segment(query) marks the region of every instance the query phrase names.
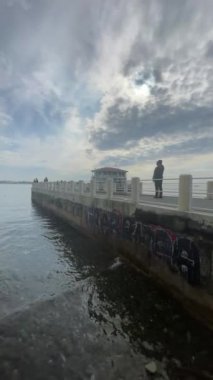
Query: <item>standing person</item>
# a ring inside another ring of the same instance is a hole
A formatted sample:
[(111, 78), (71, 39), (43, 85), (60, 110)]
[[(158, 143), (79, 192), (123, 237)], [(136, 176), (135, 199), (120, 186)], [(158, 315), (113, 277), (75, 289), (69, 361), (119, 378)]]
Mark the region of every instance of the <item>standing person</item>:
[(153, 181), (155, 185), (155, 198), (162, 198), (163, 194), (162, 184), (163, 180), (163, 177), (164, 167), (162, 163), (162, 160), (158, 160), (156, 163), (157, 166), (156, 167), (153, 174)]

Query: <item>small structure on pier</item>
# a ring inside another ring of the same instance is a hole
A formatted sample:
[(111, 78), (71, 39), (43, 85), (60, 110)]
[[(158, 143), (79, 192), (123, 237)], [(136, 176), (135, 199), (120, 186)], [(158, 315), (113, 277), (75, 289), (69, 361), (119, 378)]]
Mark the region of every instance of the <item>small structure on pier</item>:
[(101, 168), (92, 170), (93, 176), (92, 174), (92, 179), (96, 179), (95, 180), (98, 185), (98, 190), (101, 191), (104, 185), (105, 182), (106, 184), (107, 179), (112, 179), (116, 189), (126, 189), (127, 183), (127, 179), (126, 174), (127, 176), (127, 171), (122, 169), (109, 167), (103, 167)]

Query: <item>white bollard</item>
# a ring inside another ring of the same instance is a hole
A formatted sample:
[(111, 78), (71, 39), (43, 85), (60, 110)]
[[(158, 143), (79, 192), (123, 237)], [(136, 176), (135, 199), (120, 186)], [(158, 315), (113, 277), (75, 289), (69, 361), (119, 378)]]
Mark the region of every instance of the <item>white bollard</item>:
[(92, 198), (96, 197), (96, 181), (93, 177), (91, 180), (91, 187), (90, 185), (91, 191), (91, 196)]
[(81, 180), (79, 182), (79, 194), (82, 195), (84, 194), (84, 182), (85, 181)]
[(140, 197), (143, 193), (143, 184), (144, 183), (140, 182)]
[(73, 195), (74, 191), (74, 184), (75, 186), (74, 181), (70, 181), (69, 188), (69, 190)]
[(192, 176), (190, 175), (180, 175), (179, 180), (179, 194), (178, 207), (179, 211), (190, 211), (191, 207), (192, 195)]
[(136, 177), (134, 177), (133, 179), (132, 177), (131, 184), (131, 198), (133, 203), (139, 203), (140, 197), (140, 178)]
[(60, 180), (59, 187), (59, 191), (58, 189), (59, 193), (61, 193), (63, 192), (63, 184)]
[(59, 185), (60, 185), (58, 181), (56, 183), (56, 188), (55, 186), (56, 192), (57, 194), (59, 191)]
[(128, 194), (128, 187), (127, 180), (124, 184), (124, 193), (127, 194)]
[(69, 193), (68, 192), (68, 187), (69, 185), (67, 181), (66, 180), (64, 190), (65, 194)]
[(207, 184), (207, 199), (212, 200), (213, 200), (213, 181), (208, 181)]
[(113, 195), (114, 183), (112, 178), (108, 178), (107, 181), (106, 186), (107, 184), (107, 199), (112, 199), (113, 197)]

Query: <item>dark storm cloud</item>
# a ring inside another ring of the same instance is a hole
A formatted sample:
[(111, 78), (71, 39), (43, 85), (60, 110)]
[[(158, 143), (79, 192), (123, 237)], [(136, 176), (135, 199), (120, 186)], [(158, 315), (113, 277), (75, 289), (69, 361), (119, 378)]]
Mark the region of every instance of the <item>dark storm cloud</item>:
[(18, 0), (9, 6), (9, 2), (5, 0), (1, 3), (0, 22), (0, 50), (6, 54), (12, 60), (16, 59), (16, 65), (20, 65), (19, 70), (26, 70), (26, 66), (31, 71), (46, 55), (51, 58), (51, 54), (56, 54), (62, 61), (65, 68), (74, 69), (78, 61), (78, 65), (87, 64), (87, 67), (95, 58), (95, 52), (96, 44), (94, 43), (96, 39), (97, 24), (96, 20), (97, 12), (96, 8), (92, 9), (88, 2), (76, 2), (64, 0), (59, 1), (41, 0), (34, 1), (28, 0), (29, 7), (25, 8), (19, 4)]
[[(205, 155), (210, 152), (212, 152), (213, 141), (213, 137), (209, 138), (194, 139), (184, 142), (173, 144), (168, 147), (164, 147), (160, 149), (150, 148), (148, 156), (152, 161), (153, 163), (161, 157), (165, 159), (171, 157), (177, 157), (177, 161), (179, 157), (191, 156), (195, 157)], [(142, 149), (139, 151), (129, 155), (115, 154), (107, 155), (104, 159), (100, 161), (100, 166), (107, 166), (126, 167), (137, 164), (139, 162), (143, 162), (147, 159), (147, 155)]]
[[(58, 87), (62, 87), (63, 96), (71, 104), (69, 95), (75, 87), (87, 82), (92, 65), (97, 63), (102, 47), (102, 39), (112, 33), (117, 34), (125, 21), (122, 9), (126, 8), (122, 1), (117, 1), (116, 7), (112, 1), (93, 0), (92, 4), (84, 0), (77, 1), (71, 0), (2, 0), (0, 6), (0, 90), (7, 88), (9, 92), (8, 110), (17, 100), (15, 95), (19, 93), (19, 98), (23, 98), (23, 94), (26, 90), (23, 82), (27, 81), (32, 88), (36, 85), (33, 77), (34, 73), (47, 71), (44, 73), (52, 77), (47, 80), (52, 80), (53, 75)], [(34, 107), (34, 100), (45, 93), (48, 98), (45, 88), (43, 92), (35, 95), (30, 107)], [(24, 111), (26, 104), (24, 98), (23, 102), (19, 101), (15, 108), (19, 107)], [(47, 103), (54, 100), (51, 93), (49, 99), (43, 99)], [(90, 104), (83, 107), (90, 109)], [(47, 84), (44, 77), (43, 86)]]
[[(212, 2), (208, 0), (201, 4), (200, 0), (182, 0), (178, 1), (174, 0), (170, 1), (163, 0), (159, 1), (155, 0), (148, 1), (141, 1), (141, 10), (138, 2), (138, 10), (141, 15), (141, 27), (135, 40), (132, 45), (129, 57), (123, 65), (124, 74), (128, 74), (133, 69), (144, 62), (159, 69), (158, 65), (165, 67), (174, 58), (174, 54), (183, 54), (191, 44), (193, 40), (195, 43), (198, 36), (200, 31), (202, 33), (203, 24), (211, 25), (212, 20), (212, 16), (209, 12), (212, 7)], [(173, 47), (177, 47), (175, 53)], [(179, 42), (186, 42), (181, 44)]]
[[(101, 150), (122, 149), (132, 152), (142, 140), (148, 138), (154, 143), (159, 136), (171, 136), (175, 133), (184, 134), (191, 134), (191, 144), (196, 147), (193, 136), (205, 129), (212, 129), (213, 119), (213, 71), (212, 67), (213, 47), (213, 0), (169, 0), (116, 0), (78, 0), (2, 0), (0, 6), (0, 108), (3, 120), (9, 120), (11, 127), (10, 133), (16, 129), (23, 133), (34, 132), (41, 136), (55, 132), (66, 125), (67, 107), (76, 108), (81, 118), (81, 125), (86, 125), (89, 118), (90, 147)], [(158, 149), (167, 149), (168, 154), (182, 152), (184, 142), (161, 148), (159, 143)], [(208, 142), (205, 149), (210, 150)]]
[(203, 128), (212, 126), (213, 116), (213, 108), (204, 106), (196, 107), (190, 106), (190, 104), (186, 105), (185, 108), (176, 106), (174, 107), (159, 104), (158, 107), (153, 108), (151, 107), (143, 111), (139, 107), (135, 106), (125, 112), (120, 112), (120, 105), (119, 103), (108, 109), (107, 120), (106, 118), (107, 129), (100, 130), (93, 132), (91, 138), (99, 149), (104, 150), (121, 148), (130, 142), (136, 144), (141, 138), (154, 137), (157, 135), (170, 135), (176, 132), (179, 132), (184, 134), (188, 132), (197, 135), (195, 134)]
[[(65, 124), (63, 115), (72, 104), (70, 93), (82, 80), (96, 56), (97, 36), (99, 18), (98, 14), (100, 10), (98, 7), (92, 8), (88, 2), (81, 1), (79, 2), (63, 0), (59, 1), (53, 0), (3, 0), (0, 5), (0, 110), (3, 106), (7, 116), (13, 119), (9, 132), (32, 133), (40, 135), (48, 134), (61, 128)], [(90, 110), (90, 103), (86, 106)]]
[[(176, 132), (181, 134), (191, 133), (192, 138), (190, 144), (193, 144), (193, 135), (206, 128), (213, 129), (213, 94), (212, 90), (213, 82), (212, 68), (209, 60), (213, 55), (213, 46), (210, 38), (213, 34), (213, 5), (212, 1), (201, 2), (197, 0), (165, 1), (153, 1), (141, 1), (141, 9), (138, 2), (138, 11), (141, 24), (136, 37), (132, 44), (127, 57), (122, 63), (122, 74), (126, 78), (137, 72), (134, 80), (136, 86), (140, 87), (152, 78), (154, 84), (149, 88), (152, 96), (145, 106), (131, 101), (127, 104), (126, 94), (122, 97), (119, 93), (119, 99), (113, 94), (108, 105), (102, 108), (102, 123), (91, 130), (91, 140), (96, 147), (101, 150), (120, 149), (125, 149), (130, 142), (136, 145), (142, 139), (149, 137), (155, 141), (155, 136), (162, 135), (171, 135)], [(174, 153), (182, 152), (182, 146), (178, 143), (176, 147), (171, 147)], [(207, 141), (205, 150), (211, 151), (211, 146)], [(193, 145), (191, 150), (196, 152), (197, 146)]]

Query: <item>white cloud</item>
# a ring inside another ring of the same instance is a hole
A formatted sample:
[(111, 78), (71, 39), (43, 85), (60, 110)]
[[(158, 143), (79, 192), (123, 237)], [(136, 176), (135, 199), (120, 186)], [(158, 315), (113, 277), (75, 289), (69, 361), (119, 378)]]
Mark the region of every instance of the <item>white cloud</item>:
[[(88, 2), (81, 0), (77, 2), (67, 0), (53, 1), (7, 0), (10, 10), (8, 15), (13, 23), (13, 30), (2, 22), (1, 36), (3, 37), (5, 49), (1, 48), (0, 63), (0, 91), (4, 92), (0, 100), (0, 126), (9, 126), (14, 123), (14, 130), (7, 134), (6, 128), (1, 128), (1, 136), (10, 140), (4, 140), (4, 149), (0, 154), (1, 164), (22, 167), (32, 167), (41, 166), (47, 169), (55, 169), (58, 174), (78, 176), (112, 156), (113, 162), (122, 162), (122, 157), (131, 170), (136, 170), (138, 163), (147, 161), (147, 166), (154, 153), (159, 154), (167, 152), (167, 159), (174, 163), (178, 148), (182, 153), (182, 145), (187, 144), (194, 146), (196, 151), (198, 142), (212, 140), (212, 103), (213, 69), (210, 55), (206, 56), (206, 49), (213, 37), (211, 13), (212, 6), (209, 0), (204, 5), (199, 1), (186, 1), (184, 6), (178, 2), (166, 2), (154, 0), (111, 1), (94, 0), (93, 6)], [(22, 128), (21, 121), (13, 117), (16, 111), (24, 115), (28, 106), (31, 114), (38, 113), (42, 116), (35, 128), (33, 117), (26, 122), (26, 128)], [(86, 117), (80, 109), (90, 105), (98, 93), (101, 107), (94, 110), (95, 114)], [(203, 169), (206, 163), (205, 152), (200, 152), (199, 157), (203, 157)], [(84, 97), (80, 94), (87, 90), (89, 95)], [(199, 120), (199, 114), (201, 107), (203, 113)]]
[[(86, 135), (77, 111), (71, 111), (67, 118), (64, 128), (61, 130), (60, 134), (46, 137), (44, 140), (37, 137), (18, 137), (14, 139), (4, 138), (0, 142), (2, 148), (0, 155), (0, 165), (5, 165), (9, 167), (24, 168), (32, 168), (32, 171), (38, 167), (48, 170), (49, 169), (55, 172), (58, 177), (73, 178), (80, 179), (81, 177), (89, 174), (94, 161), (90, 158), (89, 160), (87, 151), (90, 147), (87, 141)], [(14, 145), (16, 149), (12, 149)]]
[(10, 122), (11, 124), (12, 118), (7, 113), (3, 112), (0, 109), (0, 128), (6, 127), (9, 126)]

